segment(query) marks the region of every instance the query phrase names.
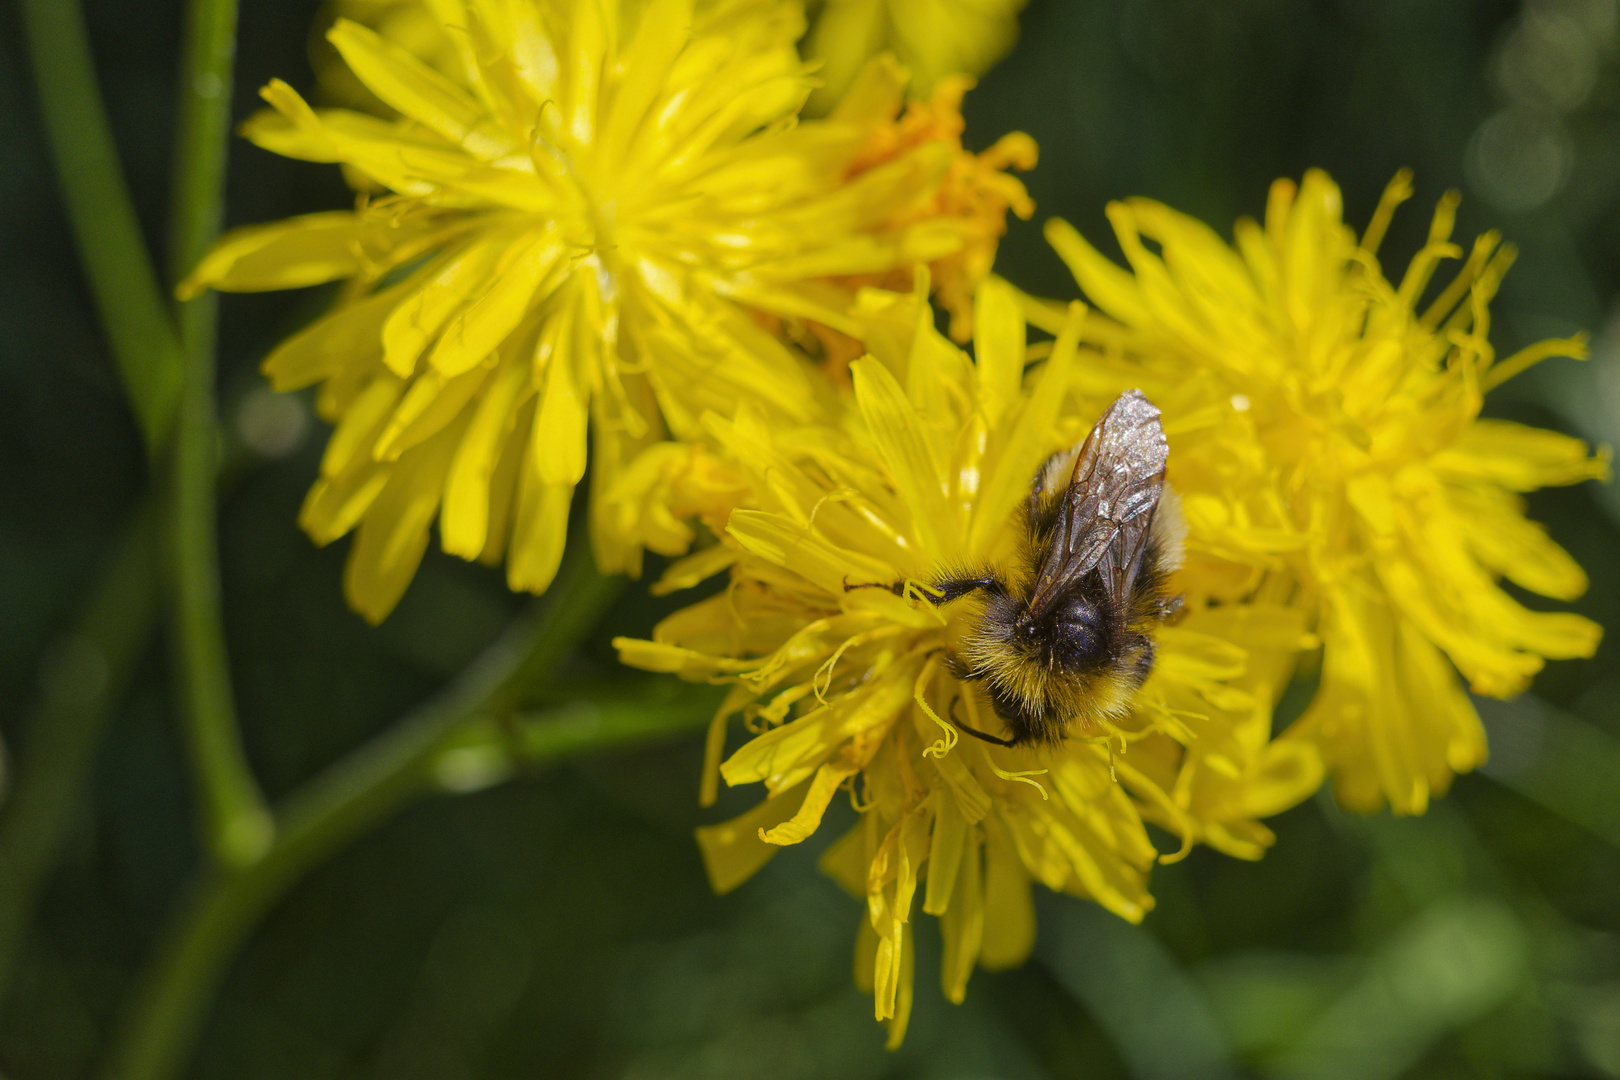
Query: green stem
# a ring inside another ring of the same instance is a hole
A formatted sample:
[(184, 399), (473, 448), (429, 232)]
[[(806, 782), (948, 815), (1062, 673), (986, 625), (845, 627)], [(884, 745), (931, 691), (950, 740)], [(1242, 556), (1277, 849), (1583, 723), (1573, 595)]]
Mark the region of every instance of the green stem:
[(169, 566), (174, 663), (181, 694), (187, 746), (202, 809), (208, 851), (220, 862), (232, 866), (253, 862), (268, 850), (274, 830), (273, 819), (249, 767), (240, 740), (223, 631), (216, 539), (215, 477), (218, 440), (212, 401), (212, 366), (205, 358), (201, 365), (188, 362), (188, 379), (177, 427), (171, 483)]
[[(208, 850), (222, 864), (235, 867), (257, 860), (269, 849), (275, 824), (245, 756), (234, 706), (221, 606), (217, 547), (215, 485), (220, 434), (215, 405), (216, 297), (208, 293), (181, 306), (179, 318), (185, 363), (171, 474), (171, 551), (175, 665), (182, 692), (186, 739), (199, 798)], [(222, 215), (236, 17), (235, 0), (191, 0), (180, 89), (180, 113), (172, 213), (172, 275), (177, 278), (196, 262), (217, 236)]]
[(0, 819), (0, 1002), (4, 997), (22, 933), (30, 921), (38, 892), (79, 798), (103, 728), (133, 675), (156, 614), (158, 594), (152, 573), (160, 541), (156, 507), (148, 503), (137, 510), (102, 568), (93, 591), (73, 630), (59, 640), (47, 665), (44, 693), (28, 729), (15, 788)]
[(39, 96), (44, 127), (77, 248), (117, 367), (129, 396), (150, 457), (157, 457), (164, 446), (179, 394), (182, 352), (159, 283), (145, 247), (97, 86), (81, 9), (76, 0), (20, 0), (19, 5)]
[[(179, 99), (180, 110), (171, 211), (170, 278), (176, 281), (183, 277), (207, 251), (217, 237), (222, 221), (232, 93), (237, 8), (236, 0), (194, 0), (189, 6)], [(197, 310), (200, 306), (192, 302), (185, 310)]]
[[(195, 1037), (211, 995), (240, 942), (287, 889), (312, 868), (409, 801), (437, 785), (436, 760), (479, 721), (507, 717), (531, 680), (552, 670), (591, 628), (620, 589), (620, 581), (598, 576), (581, 539), (571, 544), (563, 572), (543, 601), (536, 631), (520, 628), (496, 643), (440, 696), (293, 793), (278, 816), (281, 825), (265, 857), (247, 867), (206, 869), (190, 886), (152, 964), (140, 980), (105, 1074), (108, 1080), (166, 1080), (178, 1072)], [(589, 723), (577, 706), (558, 711), (562, 724), (555, 735), (526, 737), (513, 746), (514, 757), (545, 763), (629, 738), (683, 730), (702, 724), (713, 708), (683, 702), (654, 705), (625, 704), (603, 707)]]

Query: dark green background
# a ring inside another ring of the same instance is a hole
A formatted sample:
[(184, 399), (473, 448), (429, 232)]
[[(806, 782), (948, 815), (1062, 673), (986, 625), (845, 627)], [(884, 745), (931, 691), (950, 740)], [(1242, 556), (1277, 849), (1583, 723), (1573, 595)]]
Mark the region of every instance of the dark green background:
[[(1612, 643), (1590, 662), (1550, 664), (1530, 697), (1487, 707), (1496, 757), (1420, 820), (1352, 819), (1321, 798), (1280, 817), (1276, 853), (1251, 865), (1203, 851), (1154, 875), (1160, 908), (1136, 929), (1081, 903), (1043, 895), (1037, 953), (1021, 971), (976, 975), (961, 1008), (939, 997), (933, 920), (920, 917), (917, 1007), (904, 1051), (891, 1055), (849, 973), (859, 907), (813, 869), (818, 842), (785, 853), (735, 895), (711, 897), (689, 834), (698, 822), (695, 742), (598, 759), (411, 808), (295, 887), (235, 962), (208, 1020), (190, 1075), (221, 1078), (722, 1077), (1344, 1077), (1620, 1076), (1620, 685)], [(1270, 180), (1321, 165), (1344, 185), (1348, 220), (1360, 226), (1398, 166), (1414, 167), (1418, 192), (1391, 232), (1385, 265), (1403, 265), (1448, 186), (1464, 191), (1459, 236), (1499, 226), (1523, 251), (1494, 308), (1497, 351), (1583, 328), (1595, 332), (1593, 363), (1551, 362), (1493, 396), (1491, 412), (1604, 440), (1620, 431), (1620, 307), (1620, 75), (1613, 0), (1473, 4), (1457, 0), (1033, 1), (1019, 47), (968, 100), (970, 146), (1019, 127), (1038, 138), (1044, 160), (1029, 179), (1039, 219), (1013, 227), (998, 269), (1032, 291), (1068, 297), (1073, 287), (1040, 240), (1038, 220), (1059, 213), (1101, 242), (1108, 198), (1154, 195), (1227, 231), (1236, 215), (1260, 213)], [(0, 11), (0, 724), (8, 749), (27, 756), (27, 718), (96, 561), (150, 482), (56, 200), (13, 8)], [(220, 507), (225, 611), (248, 753), (271, 796), (285, 793), (441, 685), (522, 607), (495, 573), (431, 552), (399, 611), (374, 631), (341, 605), (342, 543), (315, 551), (293, 523), (325, 436), (316, 430), (290, 456), (254, 459)], [(20, 1080), (79, 1077), (92, 1069), (123, 996), (198, 852), (161, 640), (116, 717), (0, 1018), (0, 1072)], [(110, 113), (153, 251), (164, 238), (180, 12), (176, 0), (92, 0), (86, 7)], [(1593, 574), (1583, 613), (1620, 626), (1616, 498), (1593, 484), (1533, 496), (1532, 509)], [(346, 204), (336, 169), (281, 160), (237, 141), (230, 158), (230, 224)], [(220, 396), (228, 424), (257, 391), (256, 361), (323, 302), (311, 293), (224, 299)], [(243, 0), (236, 116), (272, 74), (308, 90), (310, 0)], [(609, 636), (647, 631), (661, 609), (629, 592), (594, 638), (578, 672), (613, 674)]]

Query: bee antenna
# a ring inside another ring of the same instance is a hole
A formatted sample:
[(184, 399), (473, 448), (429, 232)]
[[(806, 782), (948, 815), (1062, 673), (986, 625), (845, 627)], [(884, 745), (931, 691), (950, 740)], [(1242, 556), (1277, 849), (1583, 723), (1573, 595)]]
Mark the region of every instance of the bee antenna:
[(948, 713), (953, 724), (963, 732), (986, 742), (1006, 747), (1012, 747), (1016, 741), (994, 736), (974, 728), (962, 722), (956, 715), (956, 708), (960, 701), (959, 696), (952, 699)]

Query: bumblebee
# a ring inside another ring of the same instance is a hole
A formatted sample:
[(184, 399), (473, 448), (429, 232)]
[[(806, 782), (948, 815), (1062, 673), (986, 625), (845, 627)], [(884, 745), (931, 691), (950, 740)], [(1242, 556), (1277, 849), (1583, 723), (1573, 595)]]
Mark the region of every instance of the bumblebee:
[(931, 582), (930, 600), (940, 606), (977, 594), (982, 604), (950, 665), (962, 682), (979, 684), (1009, 734), (1001, 738), (952, 719), (963, 732), (1004, 746), (1058, 745), (1071, 729), (1096, 732), (1102, 721), (1121, 715), (1154, 666), (1154, 630), (1181, 608), (1181, 598), (1167, 593), (1168, 576), (1181, 566), (1185, 528), (1175, 493), (1164, 484), (1168, 449), (1158, 410), (1139, 390), (1130, 390), (1112, 404), (1079, 446), (1052, 456), (1035, 476), (1026, 506), (1021, 557), (1010, 577), (993, 567), (945, 576)]

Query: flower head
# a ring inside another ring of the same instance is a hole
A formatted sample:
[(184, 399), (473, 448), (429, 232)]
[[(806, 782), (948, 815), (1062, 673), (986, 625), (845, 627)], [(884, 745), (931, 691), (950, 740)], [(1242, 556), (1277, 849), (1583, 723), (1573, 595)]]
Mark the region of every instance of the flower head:
[(823, 86), (812, 100), (812, 109), (822, 112), (838, 100), (868, 60), (888, 50), (915, 74), (914, 94), (928, 95), (940, 80), (952, 75), (981, 75), (1010, 51), (1018, 37), (1018, 16), (1027, 0), (828, 0), (821, 6), (805, 44), (806, 55), (820, 63)]
[[(928, 264), (937, 299), (950, 315), (950, 336), (962, 344), (972, 337), (973, 297), (979, 283), (989, 276), (1009, 210), (1023, 221), (1032, 217), (1035, 207), (1024, 185), (1007, 170), (1027, 171), (1035, 167), (1039, 153), (1033, 138), (1022, 132), (1009, 133), (978, 155), (962, 149), (961, 136), (965, 126), (961, 111), (962, 100), (974, 81), (959, 74), (939, 79), (929, 99), (909, 101), (901, 114), (899, 92), (905, 83), (891, 63), (879, 61), (868, 70), (868, 93), (852, 93), (834, 117), (870, 128), (872, 135), (848, 167), (849, 178), (880, 168), (932, 144), (953, 148), (950, 168), (930, 198), (903, 209), (884, 226), (893, 231), (946, 221), (961, 239), (954, 248)], [(900, 267), (883, 274), (847, 278), (848, 282), (904, 291), (911, 286), (911, 267)], [(857, 107), (869, 114), (867, 120), (854, 115)]]
[(1087, 324), (1099, 351), (1082, 398), (1126, 382), (1154, 394), (1188, 452), (1172, 467), (1195, 542), (1241, 568), (1232, 587), (1292, 590), (1323, 646), (1320, 690), (1289, 736), (1317, 741), (1332, 765), (1340, 799), (1351, 807), (1413, 813), (1486, 756), (1484, 733), (1452, 665), (1476, 693), (1502, 697), (1522, 690), (1547, 658), (1588, 657), (1599, 641), (1599, 627), (1575, 614), (1530, 611), (1502, 591), (1499, 578), (1557, 600), (1579, 596), (1587, 581), (1579, 566), (1524, 515), (1520, 492), (1607, 475), (1607, 461), (1575, 438), (1478, 416), (1485, 391), (1545, 356), (1584, 356), (1583, 340), (1544, 341), (1498, 362), (1488, 340), (1490, 300), (1514, 253), (1493, 233), (1480, 238), (1460, 270), (1425, 307), (1418, 304), (1441, 261), (1464, 254), (1450, 241), (1456, 198), (1442, 200), (1426, 243), (1396, 285), (1385, 278), (1375, 255), (1394, 208), (1411, 193), (1407, 175), (1398, 176), (1360, 240), (1342, 222), (1339, 190), (1324, 174), (1311, 171), (1299, 187), (1284, 179), (1273, 186), (1264, 225), (1241, 221), (1231, 248), (1205, 226), (1150, 200), (1134, 200), (1108, 208), (1131, 271), (1110, 264), (1061, 221), (1050, 224), (1047, 234), (1105, 318)]
[[(994, 731), (989, 705), (949, 662), (972, 628), (972, 603), (934, 607), (922, 591), (945, 570), (965, 565), (1006, 566), (1020, 558), (1022, 508), (1033, 476), (1050, 453), (1074, 445), (1096, 418), (1059, 411), (1076, 360), (1081, 314), (1077, 306), (1045, 366), (1026, 381), (1024, 324), (1011, 289), (992, 281), (980, 287), (975, 363), (937, 334), (924, 299), (869, 292), (863, 298), (875, 354), (852, 364), (853, 404), (843, 427), (774, 428), (751, 409), (706, 419), (713, 447), (744, 471), (748, 493), (726, 523), (723, 542), (671, 566), (679, 583), (726, 568), (728, 588), (664, 620), (650, 641), (618, 639), (621, 658), (635, 666), (734, 686), (711, 731), (703, 797), (711, 802), (718, 784), (764, 783), (769, 795), (752, 813), (698, 833), (713, 882), (722, 891), (748, 878), (776, 849), (811, 836), (841, 788), (857, 801), (862, 821), (829, 854), (826, 867), (868, 903), (859, 955), (894, 1043), (902, 1036), (911, 992), (910, 921), (915, 902), (942, 920), (946, 996), (959, 1001), (975, 963), (998, 967), (1022, 961), (1033, 940), (1030, 882), (1091, 899), (1133, 921), (1151, 908), (1146, 873), (1158, 855), (1143, 823), (1157, 822), (1189, 844), (1203, 839), (1252, 856), (1270, 839), (1254, 817), (1301, 799), (1321, 782), (1314, 749), (1269, 743), (1269, 712), (1284, 676), (1249, 656), (1292, 656), (1303, 642), (1303, 622), (1286, 608), (1259, 603), (1234, 611), (1198, 611), (1159, 632), (1157, 660), (1127, 713), (1049, 749), (995, 748), (959, 737), (957, 724)], [(754, 737), (722, 762), (727, 720), (740, 712)], [(905, 589), (850, 589), (850, 583), (901, 581)]]
[[(865, 107), (826, 122), (795, 123), (809, 81), (792, 45), (803, 24), (798, 5), (770, 0), (473, 3), (451, 0), (422, 6), (455, 57), (447, 73), (360, 24), (340, 20), (328, 35), (350, 71), (398, 116), (390, 120), (345, 109), (314, 110), (279, 80), (263, 91), (273, 110), (250, 119), (244, 132), (263, 147), (294, 157), (341, 164), (362, 192), (357, 208), (239, 230), (224, 239), (181, 287), (262, 291), (348, 279), (336, 310), (274, 351), (264, 366), (278, 389), (321, 383), (320, 408), (337, 425), (301, 521), (320, 543), (359, 528), (345, 580), (351, 604), (373, 621), (387, 615), (412, 577), (436, 518), (445, 551), (505, 564), (512, 588), (544, 590), (558, 565), (573, 491), (593, 459), (594, 546), (605, 570), (635, 569), (639, 540), (615, 532), (601, 510), (621, 471), (665, 437), (693, 438), (706, 411), (729, 416), (744, 399), (771, 416), (801, 423), (823, 412), (833, 397), (802, 356), (769, 331), (761, 311), (842, 326), (851, 289), (830, 281), (941, 259), (980, 241), (981, 223), (916, 213), (934, 200), (961, 150), (944, 139), (923, 140), (864, 171), (851, 166), (893, 114)], [(861, 85), (880, 88), (904, 74), (884, 69)]]

